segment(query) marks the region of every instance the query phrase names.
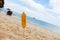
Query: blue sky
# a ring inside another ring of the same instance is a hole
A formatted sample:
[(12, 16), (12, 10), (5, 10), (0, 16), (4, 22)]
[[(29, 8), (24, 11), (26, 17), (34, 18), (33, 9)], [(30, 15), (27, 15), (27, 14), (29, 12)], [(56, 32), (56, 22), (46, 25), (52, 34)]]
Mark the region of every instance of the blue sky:
[(20, 13), (25, 12), (28, 16), (33, 17), (34, 17), (39, 20), (43, 20), (44, 21), (55, 25), (60, 26), (60, 10), (59, 12), (60, 8), (60, 0), (5, 0), (5, 8), (9, 8), (13, 11), (15, 11)]

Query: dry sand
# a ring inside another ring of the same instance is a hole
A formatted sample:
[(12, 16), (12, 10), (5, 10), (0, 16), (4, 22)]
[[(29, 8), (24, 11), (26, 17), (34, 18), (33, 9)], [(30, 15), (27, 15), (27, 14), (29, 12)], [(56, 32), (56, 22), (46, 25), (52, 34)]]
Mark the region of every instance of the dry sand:
[(58, 34), (43, 28), (39, 27), (39, 26), (34, 24), (30, 22), (27, 22), (27, 28), (26, 26), (24, 37), (23, 36), (23, 28), (21, 26), (21, 20), (10, 16), (6, 15), (0, 13), (0, 40), (60, 40), (60, 35), (58, 35)]

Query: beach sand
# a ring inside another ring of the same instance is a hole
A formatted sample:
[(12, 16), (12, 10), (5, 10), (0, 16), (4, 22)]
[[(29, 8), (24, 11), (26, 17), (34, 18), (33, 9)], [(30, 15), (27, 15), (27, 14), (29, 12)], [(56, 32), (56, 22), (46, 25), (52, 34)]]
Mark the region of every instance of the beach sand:
[(25, 30), (24, 35), (23, 37), (23, 29), (21, 26), (21, 20), (13, 17), (11, 16), (5, 15), (0, 13), (0, 40), (60, 40), (60, 35), (56, 33), (43, 28), (31, 22), (27, 22), (27, 25), (25, 29), (24, 30)]

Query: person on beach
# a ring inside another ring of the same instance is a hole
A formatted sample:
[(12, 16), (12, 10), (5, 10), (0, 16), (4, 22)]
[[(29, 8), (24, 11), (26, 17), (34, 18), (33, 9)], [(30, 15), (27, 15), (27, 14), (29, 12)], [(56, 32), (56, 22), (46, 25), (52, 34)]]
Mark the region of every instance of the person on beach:
[(12, 14), (12, 12), (8, 7), (7, 11), (8, 9), (7, 14), (7, 15), (11, 16)]
[(4, 6), (4, 0), (0, 0), (0, 8), (3, 8)]

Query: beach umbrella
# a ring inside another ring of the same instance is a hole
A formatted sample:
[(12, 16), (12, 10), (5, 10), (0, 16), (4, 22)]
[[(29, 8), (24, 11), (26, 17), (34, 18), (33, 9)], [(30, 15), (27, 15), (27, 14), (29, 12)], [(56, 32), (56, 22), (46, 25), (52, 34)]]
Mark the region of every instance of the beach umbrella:
[(24, 36), (26, 25), (26, 15), (23, 11), (22, 16), (22, 21), (21, 25), (22, 23), (23, 33), (23, 38)]

